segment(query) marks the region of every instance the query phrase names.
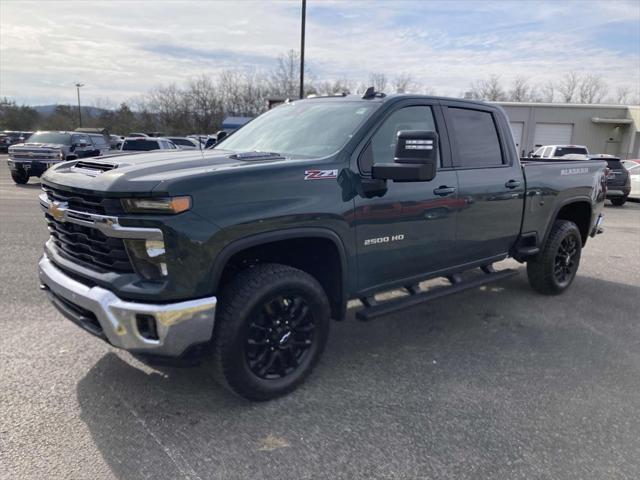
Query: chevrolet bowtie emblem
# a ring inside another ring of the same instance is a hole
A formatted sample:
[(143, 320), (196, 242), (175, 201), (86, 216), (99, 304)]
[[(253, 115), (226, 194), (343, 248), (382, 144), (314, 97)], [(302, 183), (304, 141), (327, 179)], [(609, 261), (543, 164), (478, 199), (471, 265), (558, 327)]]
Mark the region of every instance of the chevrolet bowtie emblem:
[(29, 152), (29, 157), (34, 157), (35, 153), (34, 155), (34, 152)]
[(53, 202), (49, 204), (48, 208), (48, 212), (54, 219), (58, 221), (62, 221), (64, 219), (65, 213), (65, 209), (61, 207), (60, 203), (56, 202)]

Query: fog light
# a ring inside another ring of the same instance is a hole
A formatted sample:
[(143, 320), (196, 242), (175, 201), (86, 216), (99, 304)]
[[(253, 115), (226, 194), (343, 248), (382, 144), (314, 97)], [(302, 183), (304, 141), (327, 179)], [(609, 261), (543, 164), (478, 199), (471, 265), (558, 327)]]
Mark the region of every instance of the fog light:
[(150, 340), (158, 340), (159, 338), (157, 330), (157, 326), (155, 318), (153, 316), (145, 314), (136, 314), (136, 324), (139, 334), (144, 338)]

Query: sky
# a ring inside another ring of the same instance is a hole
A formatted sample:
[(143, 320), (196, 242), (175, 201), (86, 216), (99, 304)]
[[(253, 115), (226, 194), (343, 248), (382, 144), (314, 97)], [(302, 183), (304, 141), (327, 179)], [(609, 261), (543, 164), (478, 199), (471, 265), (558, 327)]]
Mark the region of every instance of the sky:
[[(545, 84), (571, 71), (602, 76), (612, 92), (619, 86), (628, 86), (637, 97), (640, 93), (640, 0), (520, 1), (402, 1), (337, 1), (307, 0), (306, 69), (317, 80), (347, 79), (361, 84), (373, 72), (383, 72), (390, 78), (405, 73), (438, 95), (459, 96), (474, 81), (496, 74), (506, 85), (518, 75), (526, 76), (532, 83)], [(300, 0), (284, 1), (79, 1), (38, 1), (0, 0), (0, 95), (31, 105), (76, 102), (74, 82), (83, 82), (83, 104), (98, 104), (108, 98), (113, 104), (144, 94), (152, 87), (171, 83), (184, 84), (190, 77), (233, 69), (269, 70), (274, 67), (277, 56), (300, 46)]]

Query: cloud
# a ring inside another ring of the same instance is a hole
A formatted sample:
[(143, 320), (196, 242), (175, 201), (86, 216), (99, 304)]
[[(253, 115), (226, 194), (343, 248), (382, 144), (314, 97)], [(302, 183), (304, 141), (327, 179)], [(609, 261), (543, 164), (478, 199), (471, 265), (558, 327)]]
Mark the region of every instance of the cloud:
[[(400, 73), (411, 73), (421, 84), (445, 95), (459, 95), (473, 81), (493, 73), (501, 76), (505, 82), (521, 74), (543, 84), (571, 70), (602, 75), (613, 91), (618, 84), (637, 88), (640, 83), (640, 3), (633, 1), (586, 2), (438, 1), (351, 2), (310, 0), (308, 4), (306, 57), (309, 69), (317, 80), (347, 79), (365, 82), (370, 71), (382, 71), (390, 77)], [(202, 73), (214, 74), (228, 67), (270, 69), (279, 54), (299, 47), (300, 9), (298, 2), (64, 2), (23, 2), (1, 1), (0, 6), (0, 94), (30, 104), (74, 101), (76, 79), (86, 84), (82, 92), (86, 100), (109, 97), (115, 102), (145, 93), (152, 85), (181, 82)]]

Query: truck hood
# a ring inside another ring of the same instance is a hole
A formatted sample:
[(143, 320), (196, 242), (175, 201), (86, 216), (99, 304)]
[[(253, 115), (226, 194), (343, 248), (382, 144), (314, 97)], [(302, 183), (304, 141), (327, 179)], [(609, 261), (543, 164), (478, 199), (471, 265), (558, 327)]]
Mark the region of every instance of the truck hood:
[(61, 163), (49, 169), (42, 177), (43, 183), (64, 189), (98, 191), (114, 196), (133, 195), (148, 195), (161, 184), (185, 177), (198, 176), (214, 172), (255, 168), (266, 163), (273, 164), (290, 160), (283, 157), (268, 154), (242, 159), (242, 153), (222, 150), (204, 150), (200, 151), (178, 150), (163, 151), (129, 154), (125, 152), (87, 159), (75, 160)]
[(13, 151), (40, 151), (44, 149), (54, 149), (58, 150), (69, 146), (62, 144), (44, 143), (23, 143), (19, 144), (11, 145), (10, 149)]

